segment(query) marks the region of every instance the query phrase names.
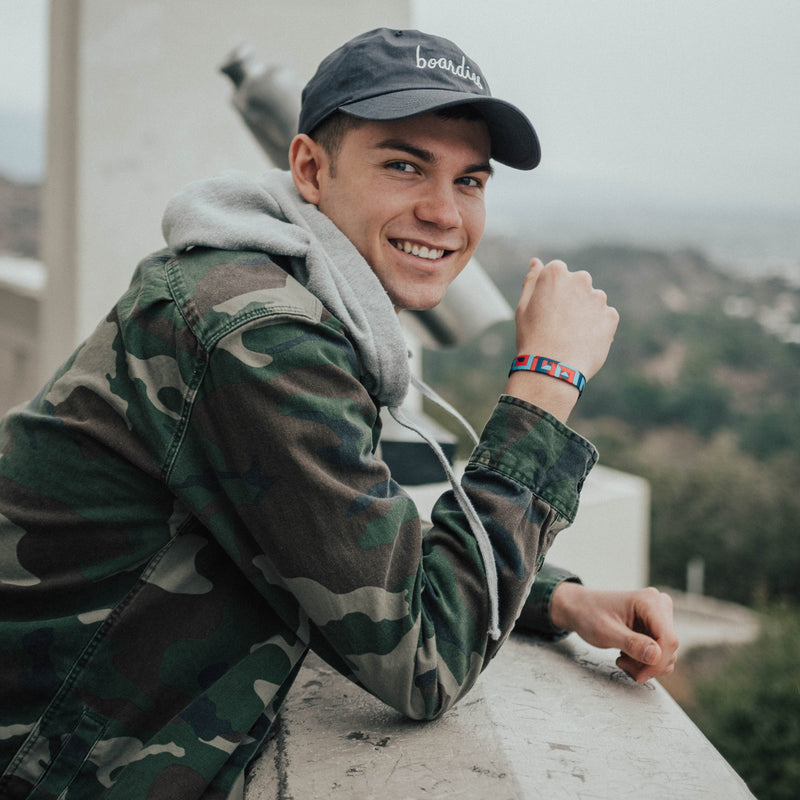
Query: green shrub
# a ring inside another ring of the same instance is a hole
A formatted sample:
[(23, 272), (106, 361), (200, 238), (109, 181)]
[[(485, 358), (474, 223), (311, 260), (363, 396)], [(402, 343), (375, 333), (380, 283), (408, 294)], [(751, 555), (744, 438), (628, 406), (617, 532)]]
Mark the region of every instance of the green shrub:
[(765, 616), (763, 631), (758, 641), (741, 649), (721, 670), (696, 686), (699, 708), (694, 714), (696, 723), (745, 781), (759, 800), (796, 800), (800, 784), (800, 613), (788, 607), (782, 607)]

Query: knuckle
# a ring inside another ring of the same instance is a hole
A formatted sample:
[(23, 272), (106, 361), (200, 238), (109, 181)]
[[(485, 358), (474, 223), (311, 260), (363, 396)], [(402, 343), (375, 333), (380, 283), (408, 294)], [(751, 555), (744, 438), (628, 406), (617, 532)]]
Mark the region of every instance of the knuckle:
[(544, 269), (551, 274), (564, 275), (569, 271), (567, 266), (565, 262), (561, 260), (553, 260), (546, 265)]
[(572, 277), (582, 289), (591, 295), (599, 298), (599, 292), (593, 288), (593, 279), (590, 273), (585, 270), (578, 270), (572, 273), (571, 272)]

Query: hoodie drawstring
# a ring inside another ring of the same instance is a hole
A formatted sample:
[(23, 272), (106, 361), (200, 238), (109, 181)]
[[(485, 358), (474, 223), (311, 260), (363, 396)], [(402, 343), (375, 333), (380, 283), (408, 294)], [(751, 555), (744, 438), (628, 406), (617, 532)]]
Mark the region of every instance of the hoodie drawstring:
[[(469, 498), (454, 473), (441, 447), (432, 435), (424, 430), (420, 424), (412, 420), (399, 407), (389, 407), (389, 413), (399, 424), (421, 436), (431, 448), (440, 462), (448, 478), (459, 506), (464, 513), (477, 544), (484, 565), (489, 603), (489, 636), (496, 641), (500, 639), (498, 578), (493, 549), (489, 536)], [(456, 418), (465, 428), (476, 445), (478, 438), (473, 429), (460, 413), (428, 386), (412, 375), (411, 380), (413, 384), (420, 392)]]

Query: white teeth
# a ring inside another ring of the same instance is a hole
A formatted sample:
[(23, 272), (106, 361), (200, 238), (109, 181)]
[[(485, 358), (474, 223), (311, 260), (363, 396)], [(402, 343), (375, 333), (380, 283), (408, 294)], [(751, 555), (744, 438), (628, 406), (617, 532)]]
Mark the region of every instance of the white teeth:
[(431, 260), (435, 260), (443, 257), (445, 249), (434, 249), (423, 246), (407, 241), (402, 241), (396, 240), (393, 245), (406, 253), (426, 259)]

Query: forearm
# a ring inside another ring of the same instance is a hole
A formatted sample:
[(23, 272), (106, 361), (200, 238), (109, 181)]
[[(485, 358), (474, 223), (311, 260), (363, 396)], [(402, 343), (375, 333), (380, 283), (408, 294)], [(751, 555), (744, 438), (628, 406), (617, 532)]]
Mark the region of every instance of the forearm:
[(577, 510), (579, 494), (586, 475), (596, 459), (596, 452), (590, 444), (550, 415), (516, 398), (504, 396), (500, 401), (466, 470), (464, 482), (479, 510), (495, 550), (495, 560), (500, 570), (503, 635), (508, 633), (530, 591), (530, 585), (557, 533), (571, 523)]
[(585, 590), (583, 586), (574, 582), (560, 584), (554, 589), (551, 599), (549, 614), (551, 624), (556, 628), (567, 631), (574, 631), (579, 625), (577, 621), (580, 617), (581, 610), (585, 607)]

